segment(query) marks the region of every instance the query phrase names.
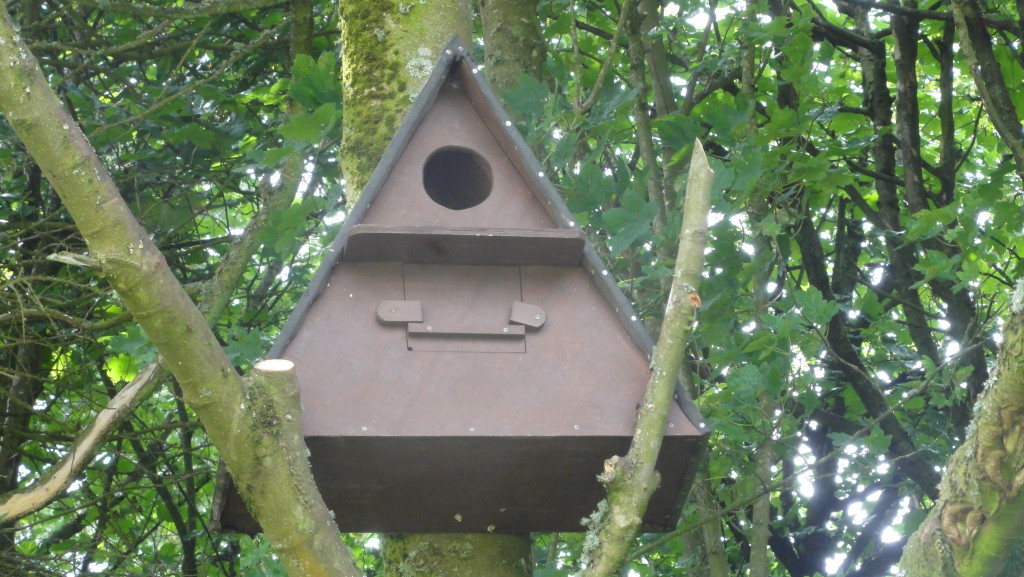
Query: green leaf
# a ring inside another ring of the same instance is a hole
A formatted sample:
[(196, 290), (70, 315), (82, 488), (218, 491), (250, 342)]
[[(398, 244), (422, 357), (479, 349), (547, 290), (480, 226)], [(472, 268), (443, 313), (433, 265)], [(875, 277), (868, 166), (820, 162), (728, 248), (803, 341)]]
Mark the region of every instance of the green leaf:
[(129, 326), (125, 332), (119, 335), (112, 337), (109, 342), (109, 350), (114, 353), (122, 353), (127, 356), (134, 359), (139, 360), (140, 364), (144, 364), (144, 360), (149, 360), (155, 358), (155, 349), (153, 344), (140, 326), (135, 324)]
[(868, 436), (864, 437), (862, 440), (863, 445), (871, 452), (877, 454), (884, 454), (889, 448), (891, 444), (891, 436), (886, 434), (879, 428), (873, 428)]
[(687, 147), (693, 144), (695, 138), (702, 135), (702, 129), (698, 118), (676, 113), (654, 119), (652, 124), (658, 135), (666, 145), (677, 150)]
[(506, 89), (502, 94), (508, 110), (512, 115), (533, 116), (541, 115), (550, 93), (547, 85), (534, 77), (522, 73), (516, 86)]
[(225, 350), (234, 365), (241, 366), (251, 366), (252, 362), (261, 357), (267, 349), (267, 345), (258, 331), (251, 331), (240, 325), (233, 325), (227, 334), (227, 343)]
[(764, 158), (761, 150), (757, 148), (749, 148), (744, 150), (742, 155), (734, 159), (729, 163), (734, 171), (734, 178), (732, 186), (738, 193), (751, 191), (756, 185), (764, 172), (763, 167)]
[(285, 138), (306, 143), (315, 143), (320, 141), (328, 132), (332, 131), (335, 125), (340, 119), (340, 111), (336, 104), (323, 104), (310, 115), (302, 114), (291, 116), (287, 122), (279, 128), (278, 132)]
[(315, 61), (308, 55), (297, 55), (292, 68), (292, 82), (287, 94), (308, 111), (313, 111), (326, 104), (333, 104), (337, 105), (341, 103), (341, 84), (339, 76), (339, 66), (332, 51), (326, 51)]
[(948, 257), (944, 254), (938, 251), (932, 250), (926, 250), (923, 258), (915, 265), (914, 269), (923, 273), (924, 277), (912, 286), (917, 287), (936, 278), (944, 279), (948, 280), (955, 279), (955, 273), (962, 258), (962, 254), (957, 254), (952, 257)]
[(951, 204), (941, 208), (920, 210), (908, 219), (908, 223), (904, 236), (904, 241), (908, 243), (922, 240), (936, 236), (946, 227), (953, 223), (957, 216), (958, 205)]
[(794, 298), (804, 317), (810, 322), (817, 325), (822, 325), (828, 323), (835, 314), (839, 312), (840, 308), (838, 304), (832, 301), (826, 301), (815, 287), (809, 287), (802, 291), (798, 291), (794, 293)]
[(557, 145), (549, 160), (549, 164), (557, 169), (563, 169), (568, 168), (568, 166), (575, 156), (578, 139), (578, 135), (570, 132), (566, 134), (559, 140)]
[(758, 395), (765, 387), (765, 378), (760, 373), (759, 369), (752, 365), (744, 365), (735, 370), (731, 371), (728, 376), (728, 385), (732, 390), (733, 394), (745, 402), (754, 402)]
[(622, 205), (605, 211), (603, 215), (603, 222), (611, 237), (609, 244), (611, 255), (615, 256), (649, 234), (652, 222), (657, 212), (657, 207), (643, 197), (643, 193), (634, 189), (630, 189), (622, 200)]

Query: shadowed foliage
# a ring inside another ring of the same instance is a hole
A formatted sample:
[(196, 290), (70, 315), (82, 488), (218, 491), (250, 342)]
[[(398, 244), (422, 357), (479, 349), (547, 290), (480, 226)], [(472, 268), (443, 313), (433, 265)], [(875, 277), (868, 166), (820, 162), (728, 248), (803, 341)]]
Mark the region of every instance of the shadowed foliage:
[[(710, 453), (676, 533), (639, 536), (627, 566), (641, 576), (893, 576), (906, 543), (939, 498), (943, 468), (972, 468), (972, 459), (948, 459), (973, 430), (976, 403), (991, 382), (1013, 289), (1022, 273), (1022, 95), (1021, 3), (962, 0), (944, 3), (790, 0), (693, 2), (540, 0), (503, 12), (496, 2), (482, 2), (473, 59), (499, 71), (506, 108), (654, 335), (658, 331), (671, 281), (692, 142), (701, 138), (715, 173), (705, 270), (683, 378), (714, 430)], [(61, 101), (89, 139), (128, 205), (206, 317), (235, 368), (244, 373), (265, 354), (315, 269), (351, 199), (339, 166), (343, 114), (338, 5), (257, 0), (214, 3), (8, 0), (5, 8)], [(0, 502), (46, 478), (113, 397), (158, 357), (150, 339), (96, 269), (66, 209), (5, 118), (0, 128)], [(58, 494), (15, 520), (0, 521), (0, 575), (284, 575), (264, 539), (211, 534), (207, 524), (218, 455), (172, 378), (153, 370), (152, 382)], [(593, 542), (582, 532), (534, 536), (535, 575), (578, 574)], [(956, 506), (942, 520), (924, 524), (966, 547), (992, 510)], [(379, 541), (373, 536), (344, 536), (367, 574), (380, 572)], [(431, 7), (423, 0), (389, 4), (380, 33), (396, 18)], [(524, 45), (509, 48), (508, 30), (522, 30)], [(1005, 454), (1017, 447), (1012, 431), (1001, 437)], [(397, 126), (399, 113), (390, 109), (377, 121)], [(1020, 550), (1019, 539), (1010, 539), (1006, 554)]]

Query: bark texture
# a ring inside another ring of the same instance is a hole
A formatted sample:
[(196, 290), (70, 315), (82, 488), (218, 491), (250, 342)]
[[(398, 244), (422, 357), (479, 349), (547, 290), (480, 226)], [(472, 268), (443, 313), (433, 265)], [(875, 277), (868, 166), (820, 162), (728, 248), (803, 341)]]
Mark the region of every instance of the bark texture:
[(470, 0), (425, 0), (404, 2), (368, 0), (340, 1), (342, 66), (342, 86), (344, 109), (340, 163), (347, 183), (347, 198), (350, 204), (355, 202), (402, 121), (403, 117), (436, 64), (439, 52), (453, 35), (458, 35), (465, 42), (472, 40), (472, 6)]
[(485, 72), (491, 85), (499, 95), (506, 89), (517, 86), (520, 75), (524, 74), (536, 78), (541, 77), (546, 51), (538, 17), (536, 0), (478, 0), (485, 44)]
[(978, 90), (990, 119), (1002, 139), (1012, 152), (1019, 173), (1024, 174), (1024, 131), (1001, 68), (992, 47), (992, 38), (984, 22), (981, 8), (977, 0), (952, 0), (951, 6), (958, 35)]
[(529, 577), (533, 574), (532, 541), (528, 535), (468, 534), (421, 534), (417, 535), (389, 535), (383, 545), (382, 555), (384, 564), (383, 577), (435, 577), (441, 575), (448, 577)]
[(1012, 577), (1020, 574), (1020, 562), (1024, 553), (1024, 496), (1020, 493), (1024, 483), (1024, 282), (1019, 282), (1014, 294), (1011, 315), (1003, 330), (1003, 341), (994, 375), (977, 404), (967, 439), (950, 460), (940, 486), (940, 498), (918, 531), (910, 538), (901, 561), (905, 577)]

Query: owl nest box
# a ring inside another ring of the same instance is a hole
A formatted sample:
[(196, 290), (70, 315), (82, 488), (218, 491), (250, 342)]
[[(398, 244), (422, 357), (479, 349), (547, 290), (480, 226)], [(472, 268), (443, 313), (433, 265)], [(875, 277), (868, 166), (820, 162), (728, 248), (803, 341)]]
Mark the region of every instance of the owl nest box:
[[(439, 62), (331, 247), (269, 356), (294, 361), (304, 409), (303, 429), (317, 486), (343, 532), (518, 532), (577, 531), (605, 494), (597, 478), (609, 456), (626, 454), (634, 429), (636, 413), (649, 377), (650, 336), (506, 114), (458, 38), (445, 47)], [(657, 468), (662, 478), (643, 519), (647, 530), (673, 529), (707, 437), (708, 426), (681, 390), (669, 416)], [(225, 474), (220, 475), (213, 519), (224, 530), (254, 533), (260, 531)]]

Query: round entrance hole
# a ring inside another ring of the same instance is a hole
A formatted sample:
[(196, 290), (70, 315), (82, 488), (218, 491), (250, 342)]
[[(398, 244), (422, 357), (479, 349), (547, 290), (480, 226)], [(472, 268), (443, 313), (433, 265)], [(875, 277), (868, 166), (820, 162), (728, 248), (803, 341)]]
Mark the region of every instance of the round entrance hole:
[(493, 182), (491, 167), (483, 156), (471, 149), (458, 146), (447, 146), (435, 150), (427, 159), (423, 167), (423, 185), (429, 197), (440, 205), (453, 210), (462, 210), (477, 206), (487, 199), (491, 191)]

